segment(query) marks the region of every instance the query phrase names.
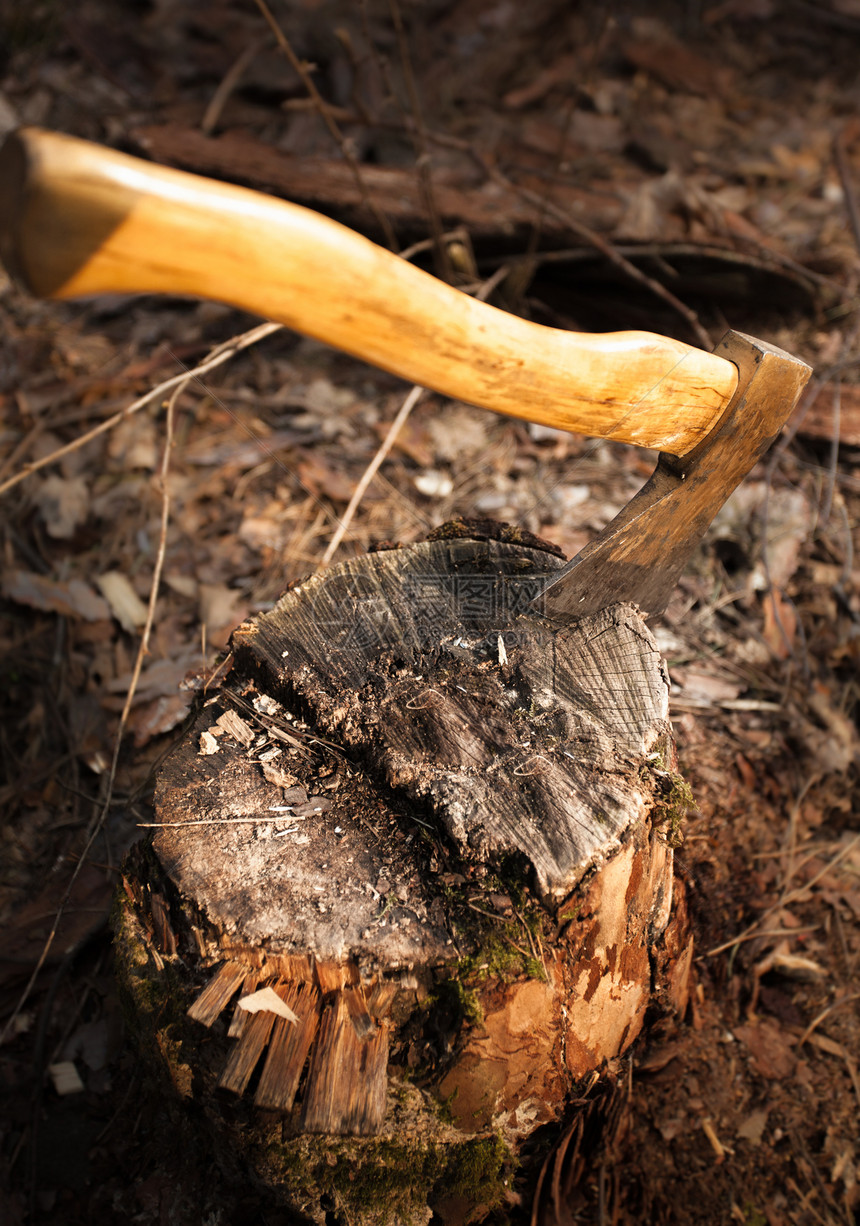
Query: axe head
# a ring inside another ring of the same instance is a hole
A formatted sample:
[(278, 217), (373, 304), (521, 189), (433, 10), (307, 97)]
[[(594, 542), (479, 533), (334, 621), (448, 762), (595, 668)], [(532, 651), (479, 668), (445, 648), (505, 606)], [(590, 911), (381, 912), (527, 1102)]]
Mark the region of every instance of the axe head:
[(553, 621), (568, 622), (618, 602), (634, 603), (647, 615), (663, 612), (682, 572), (720, 507), (778, 437), (812, 371), (807, 364), (772, 345), (730, 330), (714, 351), (735, 364), (740, 375), (736, 392), (708, 436), (681, 459), (662, 452), (653, 476), (609, 525), (557, 574), (534, 604)]

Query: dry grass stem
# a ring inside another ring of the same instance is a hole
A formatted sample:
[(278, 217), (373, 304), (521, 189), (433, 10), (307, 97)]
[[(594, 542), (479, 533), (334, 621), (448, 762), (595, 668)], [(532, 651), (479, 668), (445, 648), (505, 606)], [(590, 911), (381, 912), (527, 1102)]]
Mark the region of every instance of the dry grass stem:
[(150, 589), (146, 618), (137, 652), (130, 682), (116, 732), (112, 756), (106, 783), (104, 799), (88, 833), (84, 847), (76, 863), (54, 916), (51, 928), (25, 987), (0, 1036), (0, 1046), (7, 1040), (28, 1000), (55, 941), (59, 926), (80, 873), (87, 862), (94, 843), (103, 830), (112, 803), (120, 752), (127, 722), (148, 651), (166, 552), (170, 507), (168, 476), (174, 435), (175, 407), (179, 396), (195, 376), (195, 372), (190, 372), (174, 389), (167, 406), (164, 449), (159, 475), (161, 490), (161, 508), (159, 541)]
[(218, 123), (222, 110), (239, 83), (244, 73), (260, 50), (262, 46), (261, 40), (255, 40), (248, 45), (234, 62), (220, 82), (207, 107), (201, 122), (201, 130), (207, 136), (211, 135)]
[(661, 283), (644, 273), (620, 252), (617, 247), (566, 209), (533, 191), (517, 184), (485, 159), (471, 141), (426, 129), (427, 138), (437, 143), (461, 150), (469, 155), (485, 176), (510, 191), (514, 192), (541, 212), (554, 218), (597, 250), (630, 279), (646, 287), (665, 302), (686, 321), (701, 347), (709, 351), (713, 349), (713, 340), (701, 323), (696, 312), (679, 299)]
[(159, 384), (137, 400), (120, 411), (70, 442), (38, 460), (25, 464), (22, 469), (0, 485), (0, 496), (37, 471), (56, 463), (65, 456), (79, 449), (100, 435), (109, 431), (159, 397), (188, 382), (191, 378), (203, 375), (228, 361), (238, 353), (275, 332), (281, 330), (281, 324), (265, 323), (220, 345), (200, 364), (191, 371), (186, 370)]
[(434, 189), (431, 164), (428, 151), (420, 98), (398, 0), (389, 0), (389, 8), (397, 37), (399, 54), (413, 119), (411, 127), (422, 199), (428, 216), (437, 274), (447, 282), (451, 282), (454, 276), (447, 246), (443, 237), (443, 227)]
[(347, 507), (319, 563), (320, 568), (327, 566), (340, 544), (371, 481), (389, 453), (399, 432), (423, 393), (425, 389), (416, 385), (411, 390), (402, 404), (383, 441), (358, 483)]
[(256, 0), (257, 6), (273, 33), (279, 46), (302, 81), (317, 111), (349, 166), (365, 206), (370, 210), (383, 231), (387, 243), (392, 251), (398, 251), (397, 239), (390, 221), (371, 197), (361, 172), (360, 166), (348, 141), (343, 135), (333, 117), (331, 110), (318, 91), (307, 65), (299, 59), (281, 27), (264, 0)]
[(714, 956), (738, 945), (752, 935), (757, 935), (758, 927), (774, 914), (809, 890), (860, 843), (860, 833), (841, 848), (810, 880), (802, 886), (784, 893), (776, 904), (769, 908), (740, 934), (730, 940), (710, 949), (698, 957), (697, 961)]
[(803, 1046), (821, 1023), (836, 1009), (855, 1000), (860, 999), (860, 991), (848, 994), (833, 1002), (816, 1016), (809, 1024), (801, 1036), (798, 1041), (798, 1046)]

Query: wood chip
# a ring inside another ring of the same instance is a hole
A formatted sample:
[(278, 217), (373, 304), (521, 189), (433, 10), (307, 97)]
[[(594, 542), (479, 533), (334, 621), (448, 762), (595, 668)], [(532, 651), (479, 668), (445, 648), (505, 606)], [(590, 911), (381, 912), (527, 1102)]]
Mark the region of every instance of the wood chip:
[(246, 722), (233, 710), (227, 710), (216, 721), (215, 726), (241, 744), (247, 747), (254, 741), (254, 732)]
[(289, 1022), (294, 1024), (299, 1020), (279, 994), (269, 985), (249, 995), (242, 997), (238, 1003), (238, 1008), (253, 1014), (263, 1011), (268, 1011)]
[(53, 1085), (58, 1095), (64, 1096), (82, 1092), (85, 1088), (75, 1065), (73, 1061), (62, 1061), (49, 1065), (49, 1071)]
[(210, 1028), (220, 1015), (245, 978), (247, 968), (235, 962), (225, 962), (188, 1009), (188, 1016)]
[(727, 1150), (721, 1143), (710, 1118), (706, 1117), (701, 1120), (701, 1125), (715, 1154), (717, 1164), (722, 1163), (725, 1159)]
[(133, 633), (145, 624), (147, 617), (147, 607), (136, 593), (127, 575), (120, 571), (110, 571), (96, 578), (96, 583), (109, 606), (113, 615), (127, 633)]
[(219, 751), (219, 744), (217, 739), (209, 730), (205, 730), (200, 734), (199, 747), (199, 754), (202, 756), (209, 756)]

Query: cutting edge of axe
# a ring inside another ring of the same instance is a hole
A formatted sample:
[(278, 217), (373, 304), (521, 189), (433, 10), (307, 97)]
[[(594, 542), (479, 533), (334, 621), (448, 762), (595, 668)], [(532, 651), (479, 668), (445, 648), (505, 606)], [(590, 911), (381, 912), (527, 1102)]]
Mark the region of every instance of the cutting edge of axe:
[(779, 432), (811, 371), (806, 364), (770, 346), (730, 332), (712, 354), (645, 331), (587, 335), (540, 326), (471, 298), (347, 228), (310, 210), (257, 192), (153, 164), (81, 140), (31, 127), (8, 135), (0, 153), (0, 255), (10, 274), (35, 296), (68, 299), (108, 293), (171, 293), (212, 299), (267, 317), (443, 395), (553, 427), (661, 450), (656, 474), (629, 506), (547, 587), (543, 605), (553, 616), (569, 619), (618, 600), (636, 602), (645, 612), (661, 612), (690, 553), (727, 496)]

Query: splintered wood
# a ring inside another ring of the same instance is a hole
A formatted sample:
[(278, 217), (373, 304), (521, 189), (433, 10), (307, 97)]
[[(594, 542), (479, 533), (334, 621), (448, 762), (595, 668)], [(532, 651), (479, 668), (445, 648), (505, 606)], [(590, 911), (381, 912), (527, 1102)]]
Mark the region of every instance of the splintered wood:
[(359, 1039), (349, 1015), (349, 1007), (339, 994), (325, 1009), (320, 1025), (320, 1036), (310, 1067), (301, 1120), (302, 1128), (308, 1132), (355, 1135), (372, 1135), (379, 1131), (385, 1114), (388, 1052), (388, 1033), (385, 1024), (378, 1027), (373, 1038)]
[[(239, 1038), (244, 1030), (251, 1016), (247, 1011), (241, 1008), (237, 1002), (234, 1009), (228, 1029), (228, 1038)], [(245, 977), (242, 989), (242, 996), (249, 995), (254, 992), (259, 982), (260, 976), (255, 972), (249, 972)]]
[(233, 1048), (219, 1080), (219, 1087), (241, 1094), (244, 1092), (267, 1044), (276, 1016), (272, 1012), (262, 1011), (252, 1015), (243, 1029), (238, 1042)]
[(274, 1024), (265, 1062), (255, 1096), (255, 1102), (258, 1107), (274, 1110), (289, 1111), (292, 1107), (311, 1045), (315, 1038), (319, 1021), (319, 993), (311, 984), (286, 985), (275, 989), (297, 1016), (298, 1022), (293, 1024), (282, 1018), (277, 1018)]
[[(387, 1030), (371, 1017), (360, 983), (342, 987), (345, 978), (355, 977), (354, 969), (325, 963), (316, 964), (318, 987), (308, 982), (270, 984), (257, 991), (258, 972), (249, 973), (237, 962), (224, 963), (188, 1009), (188, 1017), (211, 1028), (242, 984), (243, 988), (227, 1033), (237, 1040), (219, 1077), (219, 1087), (242, 1095), (247, 1089), (265, 1052), (265, 1058), (254, 1097), (256, 1107), (287, 1112), (292, 1108), (309, 1053), (314, 1051), (300, 1119), (305, 1131), (365, 1134), (377, 1131), (386, 1111)], [(319, 1023), (324, 999), (323, 1022)]]
[[(572, 1084), (619, 1055), (637, 1036), (652, 998), (654, 969), (689, 963), (688, 935), (680, 930), (657, 956), (672, 899), (672, 851), (664, 836), (674, 767), (666, 672), (652, 636), (634, 607), (619, 605), (565, 627), (543, 618), (530, 604), (563, 562), (530, 541), (465, 539), (456, 524), (452, 536), (342, 564), (308, 581), (233, 634), (231, 667), (199, 706), (192, 727), (160, 768), (152, 856), (138, 860), (137, 906), (158, 895), (182, 958), (224, 959), (189, 1009), (190, 1020), (210, 1028), (199, 1083), (204, 1110), (222, 1118), (225, 1091), (244, 1096), (254, 1108), (283, 1117), (270, 1144), (307, 1135), (362, 1138), (422, 1137), (434, 1152), (498, 1134), (513, 1150), (534, 1130), (561, 1117)], [(201, 755), (201, 735), (209, 730), (217, 748)]]
[(239, 964), (227, 962), (223, 964), (215, 975), (188, 1010), (188, 1017), (210, 1027), (221, 1013), (246, 977), (246, 969)]

